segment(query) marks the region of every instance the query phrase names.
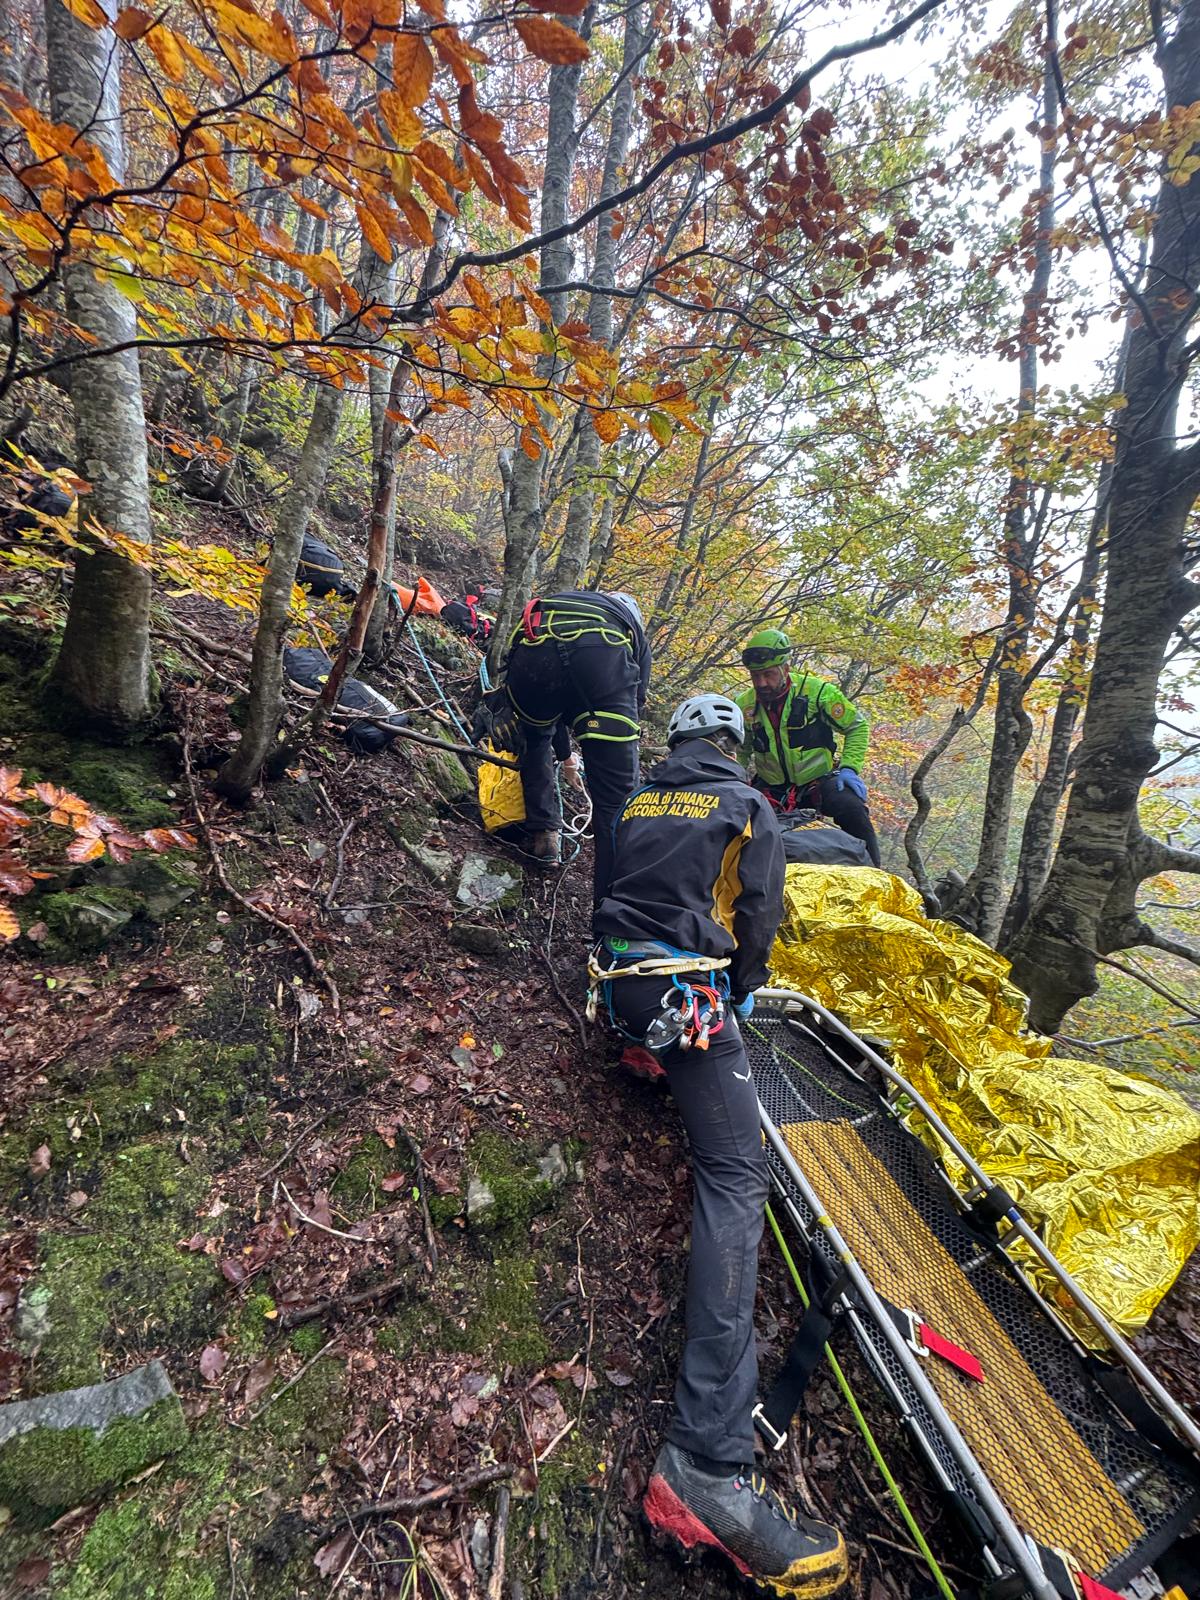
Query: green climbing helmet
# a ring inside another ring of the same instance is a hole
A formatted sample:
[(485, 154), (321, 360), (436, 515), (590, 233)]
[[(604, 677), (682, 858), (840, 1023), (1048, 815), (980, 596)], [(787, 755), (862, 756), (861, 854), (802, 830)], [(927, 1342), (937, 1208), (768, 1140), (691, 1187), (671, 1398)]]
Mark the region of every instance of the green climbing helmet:
[(749, 670), (758, 670), (787, 664), (791, 653), (791, 646), (787, 635), (777, 628), (765, 628), (754, 633), (746, 642), (742, 651), (742, 662)]

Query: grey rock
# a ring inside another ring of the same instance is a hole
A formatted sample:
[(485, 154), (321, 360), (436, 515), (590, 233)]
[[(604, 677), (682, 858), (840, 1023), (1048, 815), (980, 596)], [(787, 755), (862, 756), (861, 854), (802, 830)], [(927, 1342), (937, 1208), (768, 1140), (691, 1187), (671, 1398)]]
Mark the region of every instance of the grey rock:
[(560, 1145), (556, 1142), (551, 1145), (537, 1163), (537, 1175), (539, 1180), (555, 1187), (565, 1184), (571, 1176), (571, 1171), (563, 1155)]
[(123, 863), (106, 859), (96, 870), (96, 881), (106, 886), (124, 890), (137, 899), (141, 913), (157, 923), (196, 893), (196, 873), (191, 865), (166, 860), (157, 855), (140, 854)]
[(472, 1563), (478, 1576), (482, 1579), (486, 1578), (490, 1569), (491, 1559), (491, 1544), (488, 1520), (480, 1515), (474, 1520), (469, 1541), (469, 1547)]
[(454, 858), (450, 851), (436, 849), (421, 843), (413, 844), (405, 843), (404, 848), (431, 878), (439, 884), (443, 885), (449, 882), (454, 866)]
[(456, 921), (450, 929), (450, 941), (459, 948), (475, 954), (484, 955), (502, 955), (508, 950), (508, 943), (498, 929), (489, 926)]
[(513, 909), (521, 902), (524, 876), (522, 869), (502, 859), (471, 853), (464, 858), (460, 872), (456, 893), (457, 903), (475, 909)]
[(65, 890), (46, 897), (41, 906), (43, 917), (53, 933), (65, 944), (81, 951), (98, 950), (116, 933), (133, 919), (133, 910), (112, 897), (121, 891), (107, 891), (99, 887), (89, 886), (75, 890)]
[(78, 1505), (133, 1476), (183, 1444), (188, 1436), (181, 1405), (160, 1362), (154, 1361), (118, 1379), (0, 1406), (0, 1499), (57, 1508)]
[(466, 1195), (465, 1205), (468, 1222), (477, 1226), (486, 1222), (496, 1207), (495, 1195), (489, 1186), (477, 1176), (472, 1175), (469, 1180)]
[(36, 1281), (19, 1298), (14, 1321), (14, 1331), (19, 1347), (31, 1354), (35, 1354), (48, 1337), (52, 1328), (49, 1311), (52, 1296), (49, 1286)]

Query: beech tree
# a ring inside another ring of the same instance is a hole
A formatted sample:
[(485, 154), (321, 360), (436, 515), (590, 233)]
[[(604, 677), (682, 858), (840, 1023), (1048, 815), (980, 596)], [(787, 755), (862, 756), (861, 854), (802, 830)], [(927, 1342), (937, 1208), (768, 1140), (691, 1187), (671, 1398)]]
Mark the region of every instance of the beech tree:
[(1200, 872), (1200, 853), (1168, 845), (1142, 830), (1138, 796), (1157, 759), (1158, 693), (1164, 662), (1181, 625), (1200, 602), (1200, 585), (1193, 574), (1199, 550), (1190, 517), (1200, 492), (1200, 441), (1181, 441), (1180, 398), (1199, 350), (1192, 334), (1200, 306), (1200, 147), (1196, 119), (1200, 96), (1200, 0), (1183, 0), (1170, 34), (1159, 31), (1156, 54), (1163, 75), (1165, 110), (1145, 133), (1162, 156), (1145, 284), (1131, 293), (1123, 408), (1117, 415), (1107, 534), (1105, 596), (1079, 750), (1058, 849), (1044, 889), (1011, 949), (1014, 978), (1031, 997), (1030, 1020), (1040, 1030), (1054, 1032), (1072, 1005), (1097, 987), (1097, 958), (1138, 944), (1163, 949), (1200, 965), (1200, 949), (1156, 931), (1137, 908), (1137, 891), (1144, 879), (1165, 871)]
[[(79, 552), (67, 625), (51, 677), (52, 692), (96, 728), (124, 736), (138, 731), (151, 710), (151, 664), (149, 626), (151, 581), (147, 571), (87, 535), (91, 520), (143, 543), (151, 541), (146, 436), (139, 366), (135, 350), (136, 320), (133, 302), (83, 260), (64, 265), (63, 286), (67, 315), (81, 336), (104, 352), (76, 369), (71, 386), (79, 470), (88, 485), (79, 497), (79, 516), (88, 548)], [(105, 0), (104, 26), (85, 26), (58, 0), (46, 0), (47, 63), (52, 112), (57, 120), (83, 132), (103, 162), (108, 180), (119, 186), (124, 180), (125, 160), (117, 39), (108, 24), (116, 12), (112, 0)]]

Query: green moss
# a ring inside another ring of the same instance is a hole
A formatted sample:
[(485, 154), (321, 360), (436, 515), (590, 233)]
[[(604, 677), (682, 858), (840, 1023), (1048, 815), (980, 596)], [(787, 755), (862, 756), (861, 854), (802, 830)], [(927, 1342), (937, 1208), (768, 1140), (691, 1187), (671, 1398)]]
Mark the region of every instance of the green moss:
[[(299, 1596), (324, 1594), (329, 1584), (313, 1569), (311, 1540), (290, 1538), (271, 1520), (275, 1506), (296, 1501), (320, 1470), (322, 1458), (314, 1430), (328, 1441), (341, 1429), (342, 1412), (312, 1412), (285, 1449), (265, 1426), (275, 1411), (287, 1404), (288, 1395), (248, 1432), (231, 1431), (219, 1417), (204, 1422), (166, 1469), (102, 1508), (72, 1564), (59, 1566), (52, 1581), (53, 1600), (225, 1600), (231, 1589), (229, 1542), (235, 1546), (239, 1584), (257, 1600), (298, 1600)], [(337, 1407), (334, 1385), (323, 1381), (306, 1392), (311, 1407)]]
[(25, 1181), (29, 1152), (44, 1143), (51, 1149), (53, 1171), (83, 1171), (105, 1152), (127, 1140), (167, 1129), (205, 1139), (210, 1159), (242, 1143), (233, 1124), (238, 1117), (261, 1110), (264, 1100), (258, 1086), (265, 1085), (275, 1058), (274, 1039), (239, 1046), (196, 1038), (171, 1040), (149, 1056), (118, 1055), (101, 1071), (88, 1074), (83, 1092), (57, 1094), (53, 1100), (32, 1105), (22, 1127), (0, 1139), (0, 1185), (11, 1192)]
[(427, 1301), (417, 1300), (399, 1310), (381, 1326), (376, 1336), (377, 1346), (387, 1354), (403, 1357), (414, 1351), (451, 1353), (468, 1352), (476, 1348), (474, 1339), (451, 1314)]
[(43, 1332), (37, 1339), (37, 1368), (42, 1388), (68, 1388), (103, 1379), (106, 1354), (142, 1354), (158, 1349), (168, 1337), (184, 1343), (213, 1331), (209, 1303), (219, 1279), (212, 1259), (201, 1252), (180, 1251), (178, 1241), (197, 1230), (196, 1211), (208, 1189), (207, 1173), (183, 1163), (174, 1151), (158, 1144), (128, 1147), (113, 1158), (88, 1209), (88, 1234), (44, 1234), (37, 1280), (23, 1299), (36, 1295)]
[(570, 1591), (588, 1567), (598, 1505), (597, 1492), (588, 1484), (602, 1452), (577, 1430), (550, 1461), (541, 1466), (536, 1491), (531, 1496), (513, 1501), (511, 1537), (513, 1550), (521, 1553), (528, 1578), (543, 1600), (551, 1600)]
[(277, 1444), (285, 1450), (294, 1450), (304, 1445), (320, 1451), (332, 1448), (339, 1441), (347, 1387), (345, 1366), (330, 1355), (313, 1364), (300, 1379), (265, 1412), (261, 1423)]
[(263, 1350), (275, 1324), (276, 1306), (271, 1296), (265, 1293), (257, 1293), (248, 1297), (237, 1320), (236, 1341), (240, 1350), (247, 1354), (258, 1354)]
[(326, 1342), (325, 1328), (318, 1320), (301, 1325), (293, 1331), (290, 1341), (291, 1348), (305, 1358), (313, 1358)]
[(442, 1227), (461, 1215), (463, 1210), (463, 1197), (453, 1191), (445, 1194), (436, 1193), (426, 1194), (431, 1220), (436, 1227)]
[(537, 1296), (537, 1262), (534, 1258), (514, 1256), (496, 1261), (486, 1270), (478, 1287), (478, 1299), (468, 1308), (467, 1347), (476, 1353), (487, 1353), (498, 1362), (533, 1368), (541, 1365), (550, 1357), (550, 1348), (543, 1331)]
[(468, 1170), (491, 1191), (495, 1202), (481, 1220), (487, 1232), (514, 1239), (524, 1234), (533, 1215), (549, 1207), (554, 1194), (554, 1185), (538, 1177), (537, 1166), (528, 1147), (490, 1132), (475, 1137), (468, 1150)]
[(11, 1506), (28, 1502), (41, 1507), (74, 1507), (113, 1487), (122, 1484), (145, 1467), (180, 1448), (188, 1437), (179, 1400), (167, 1397), (139, 1416), (118, 1418), (99, 1434), (89, 1428), (37, 1428), (7, 1443), (0, 1455), (0, 1500)]
[(331, 1185), (330, 1196), (337, 1210), (350, 1220), (360, 1220), (372, 1214), (391, 1199), (380, 1188), (381, 1180), (392, 1172), (410, 1170), (411, 1158), (396, 1149), (391, 1149), (374, 1133), (366, 1136)]

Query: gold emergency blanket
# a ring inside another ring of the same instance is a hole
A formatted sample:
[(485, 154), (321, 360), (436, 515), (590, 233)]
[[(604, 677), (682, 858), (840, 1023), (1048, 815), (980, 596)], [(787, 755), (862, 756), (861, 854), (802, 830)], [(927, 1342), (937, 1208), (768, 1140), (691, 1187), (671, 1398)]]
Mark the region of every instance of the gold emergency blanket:
[[(885, 1039), (895, 1066), (924, 1096), (982, 1168), (1009, 1191), (1057, 1258), (1115, 1324), (1128, 1334), (1142, 1327), (1200, 1240), (1200, 1118), (1178, 1094), (1108, 1069), (1092, 1061), (1050, 1057), (1050, 1041), (1023, 1032), (1026, 999), (1008, 980), (1009, 962), (950, 922), (926, 919), (917, 891), (882, 870), (791, 865), (787, 868), (784, 918), (770, 959), (774, 982), (818, 999), (859, 1034)], [(1044, 1294), (1068, 1316), (1072, 1308), (1053, 1279), (1039, 1267), (1034, 1273)], [(944, 1160), (943, 1148), (916, 1114), (911, 1125)], [(1071, 1317), (1082, 1337), (1095, 1337), (1087, 1325)]]

